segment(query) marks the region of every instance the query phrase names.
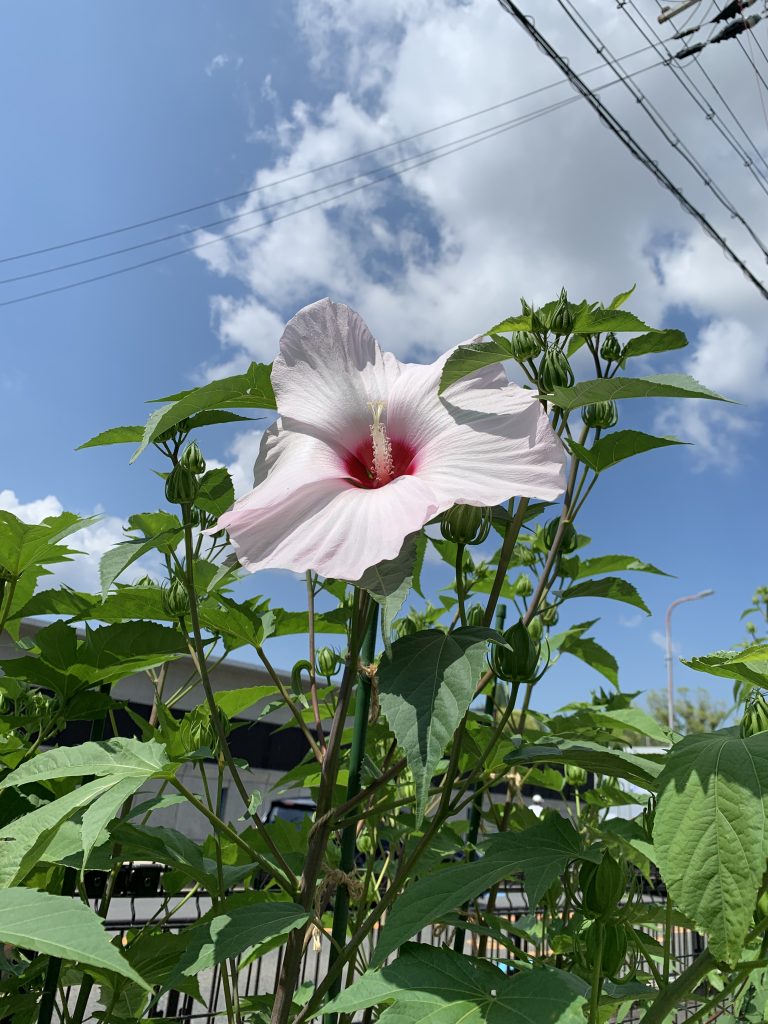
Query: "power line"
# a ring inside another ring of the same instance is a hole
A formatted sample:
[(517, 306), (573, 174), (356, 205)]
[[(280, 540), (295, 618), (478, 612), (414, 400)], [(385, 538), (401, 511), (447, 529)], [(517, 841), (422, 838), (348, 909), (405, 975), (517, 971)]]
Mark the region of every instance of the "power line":
[[(303, 199), (384, 171), (392, 172), (292, 212), (298, 213), (333, 201), (443, 157), (500, 134), (579, 99), (571, 96), (552, 105), (476, 132), (440, 146), (351, 177), (333, 182), (315, 189), (280, 200), (266, 206), (195, 228), (57, 266), (0, 280), (0, 284), (6, 284), (88, 264), (166, 241), (222, 223), (235, 220)], [(227, 238), (235, 237), (293, 215), (289, 213), (266, 220), (239, 231), (219, 235), (215, 239), (196, 244), (107, 274), (85, 279), (82, 283), (87, 283), (154, 263), (201, 248)], [(51, 289), (5, 303), (0, 306), (65, 289), (65, 285), (62, 289)], [(638, 75), (659, 66), (655, 63), (632, 73)], [(613, 80), (596, 87), (601, 90), (615, 85), (618, 80)], [(413, 166), (399, 167), (410, 162)]]
[[(732, 217), (742, 225), (768, 261), (768, 248), (757, 233), (687, 146), (679, 137), (666, 119), (640, 88), (623, 78), (623, 83), (648, 117), (670, 146), (678, 152), (700, 179)], [(585, 18), (579, 14), (570, 0), (557, 0), (560, 6), (581, 34), (601, 56), (607, 54), (606, 60), (617, 75), (615, 65), (622, 71), (621, 64), (613, 56), (607, 46)], [(571, 10), (575, 11), (575, 17)]]
[[(118, 227), (5, 257), (0, 257), (0, 264), (40, 255), (109, 237), (155, 224), (259, 193), (265, 190), (361, 159), (424, 137), (430, 134), (459, 124), (561, 86), (563, 82), (558, 80), (519, 95), (370, 149), (363, 151), (277, 179), (255, 187), (226, 195), (215, 199)], [(622, 61), (646, 52), (653, 46), (645, 46), (622, 56)], [(580, 72), (583, 76), (604, 69), (604, 62)]]
[(522, 12), (512, 0), (499, 0), (502, 7), (515, 18), (537, 45), (558, 67), (582, 96), (588, 101), (600, 118), (621, 141), (636, 159), (640, 161), (669, 192), (675, 196), (686, 211), (693, 216), (705, 232), (718, 243), (726, 254), (735, 262), (764, 298), (768, 299), (768, 290), (713, 226), (702, 212), (687, 199), (683, 193), (658, 166), (622, 124), (602, 103), (595, 93), (569, 65)]

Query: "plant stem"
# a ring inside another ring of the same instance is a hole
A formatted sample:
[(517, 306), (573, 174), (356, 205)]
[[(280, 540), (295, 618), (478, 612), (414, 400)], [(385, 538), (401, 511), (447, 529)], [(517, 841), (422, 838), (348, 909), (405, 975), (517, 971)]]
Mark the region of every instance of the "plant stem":
[(693, 962), (678, 978), (659, 993), (642, 1018), (640, 1024), (663, 1024), (667, 1017), (677, 1009), (678, 1005), (694, 991), (696, 987), (706, 976), (712, 970), (717, 967), (717, 962), (707, 948)]
[(291, 887), (295, 889), (297, 880), (258, 814), (249, 810), (250, 798), (234, 762), (220, 718), (208, 672), (200, 625), (194, 576), (194, 555), (192, 538), (191, 505), (182, 504), (182, 513), (184, 532), (186, 564), (183, 576), (189, 601), (189, 609), (199, 673), (222, 755), (245, 808), (245, 812), (252, 820), (257, 830), (288, 880)]
[(592, 926), (598, 928), (598, 946), (592, 973), (590, 993), (590, 1013), (589, 1018), (590, 1024), (599, 1024), (599, 1008), (602, 985), (602, 964), (605, 935), (604, 925), (598, 921)]
[(673, 928), (673, 905), (668, 890), (666, 896), (667, 899), (665, 917), (665, 925), (663, 954), (663, 977), (665, 985), (669, 983), (671, 962), (671, 952)]
[[(284, 702), (290, 711), (311, 749), (313, 754), (318, 762), (322, 764), (323, 753), (320, 747), (312, 735), (303, 718), (302, 713), (289, 694), (278, 674), (269, 661), (262, 647), (256, 647), (256, 651), (265, 668), (278, 689)], [(313, 669), (310, 675), (310, 679), (314, 678)], [(319, 708), (317, 716), (319, 721)], [(316, 702), (316, 691), (315, 693), (315, 704)]]
[(455, 581), (457, 596), (459, 619), (462, 627), (467, 626), (465, 603), (463, 563), (465, 548), (465, 544), (459, 543), (457, 545), (455, 563)]
[(314, 718), (318, 745), (323, 755), (325, 751), (325, 738), (318, 704), (317, 691), (316, 663), (315, 624), (314, 585), (311, 571), (307, 571), (306, 576), (308, 615), (308, 657), (311, 667), (309, 672), (310, 682), (310, 695)]
[(514, 516), (507, 524), (499, 556), (499, 561), (484, 615), (484, 625), (490, 626), (506, 576), (507, 571), (514, 547), (522, 527), (529, 502), (529, 498), (520, 498)]
[(9, 614), (14, 596), (16, 587), (18, 581), (16, 576), (9, 581), (7, 588), (5, 604), (4, 608), (0, 617), (0, 633), (1, 633)]
[[(360, 791), (361, 771), (365, 747), (371, 696), (371, 678), (364, 672), (359, 672), (357, 682), (355, 704), (355, 714), (350, 752), (347, 800), (353, 799)], [(348, 889), (344, 884), (336, 889), (332, 933), (332, 943), (329, 953), (329, 968), (333, 965), (346, 941), (350, 899)], [(342, 831), (339, 869), (347, 875), (354, 866), (356, 847), (356, 822), (352, 821)], [(361, 661), (365, 667), (373, 662), (378, 619), (378, 605), (374, 604), (361, 648)], [(341, 989), (341, 975), (331, 987), (329, 994), (332, 999)], [(336, 1015), (327, 1015), (327, 1024), (335, 1024)]]

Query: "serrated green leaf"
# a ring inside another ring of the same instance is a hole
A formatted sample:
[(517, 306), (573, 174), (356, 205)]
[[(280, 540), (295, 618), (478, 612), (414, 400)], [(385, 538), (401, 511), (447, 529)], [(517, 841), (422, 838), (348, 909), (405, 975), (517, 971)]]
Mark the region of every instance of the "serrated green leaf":
[(538, 968), (509, 976), (489, 961), (462, 955), (451, 950), (408, 942), (403, 948), (397, 960), (380, 971), (368, 971), (348, 988), (324, 1007), (324, 1012), (347, 1013), (370, 1006), (392, 1003), (378, 1018), (383, 1024), (497, 1024), (583, 1024), (584, 983), (572, 976), (551, 968)]
[(381, 608), (381, 628), (383, 643), (388, 654), (391, 650), (392, 632), (392, 623), (400, 611), (413, 585), (413, 577), (418, 557), (418, 548), (426, 543), (424, 535), (420, 532), (407, 536), (399, 555), (394, 559), (384, 561), (368, 569), (356, 584), (358, 588), (366, 590)]
[(118, 816), (124, 803), (137, 792), (144, 783), (147, 777), (134, 777), (121, 777), (113, 787), (91, 803), (84, 812), (81, 819), (82, 871), (85, 871), (93, 849), (108, 838), (106, 831), (108, 824)]
[(622, 359), (683, 348), (688, 344), (685, 334), (681, 331), (672, 329), (655, 331), (629, 340), (624, 347), (622, 354)]
[(629, 753), (587, 741), (574, 741), (550, 738), (547, 742), (520, 746), (505, 756), (504, 761), (510, 765), (546, 763), (550, 764), (577, 765), (591, 771), (610, 775), (624, 779), (648, 791), (656, 789), (656, 779), (662, 768), (653, 758)]
[(56, 747), (38, 754), (7, 775), (0, 783), (0, 789), (48, 780), (91, 775), (95, 776), (138, 777), (148, 778), (162, 771), (169, 762), (163, 745), (154, 741), (147, 742), (121, 737), (115, 737), (109, 740), (97, 742), (91, 741), (72, 747)]
[(575, 579), (579, 579), (619, 571), (637, 571), (666, 576), (670, 575), (651, 564), (642, 561), (632, 556), (620, 555), (604, 555), (581, 561)]
[(101, 432), (79, 446), (76, 450), (81, 450), (86, 448), (100, 446), (124, 443), (136, 443), (140, 441), (142, 437), (144, 428), (138, 424), (134, 426), (121, 426), (110, 428)]
[(218, 467), (208, 471), (200, 478), (198, 491), (194, 504), (208, 514), (218, 517), (228, 510), (235, 501), (234, 488), (230, 474), (225, 467)]
[(671, 397), (709, 399), (723, 401), (728, 400), (703, 386), (690, 376), (682, 374), (661, 374), (642, 378), (617, 377), (613, 378), (599, 378), (578, 383), (570, 387), (555, 387), (552, 403), (565, 410), (570, 410), (601, 401), (640, 398)]
[(21, 606), (12, 612), (10, 618), (17, 619), (42, 615), (57, 614), (79, 618), (86, 617), (98, 600), (97, 596), (75, 591), (65, 586), (55, 589), (49, 589), (40, 591), (32, 596)]
[(168, 544), (175, 543), (180, 539), (176, 531), (167, 531), (147, 540), (139, 538), (121, 542), (103, 554), (99, 566), (99, 571), (102, 595), (102, 600), (106, 599), (109, 589), (122, 573), (135, 561), (154, 549), (159, 549)]
[(616, 310), (622, 307), (626, 301), (634, 292), (636, 288), (636, 284), (626, 291), (619, 293), (612, 299), (607, 308), (610, 310)]
[(560, 646), (560, 650), (580, 659), (601, 674), (618, 689), (618, 664), (614, 656), (592, 638), (579, 636), (572, 636), (565, 639)]
[(415, 781), (417, 822), (423, 817), (430, 780), (438, 762), (470, 704), (484, 668), (488, 639), (496, 635), (493, 631), (479, 628), (464, 628), (447, 634), (439, 630), (426, 630), (401, 638), (393, 644), (391, 657), (383, 659), (378, 672), (379, 695), (382, 711), (406, 756)]
[(685, 444), (687, 443), (672, 437), (659, 437), (633, 430), (623, 430), (610, 433), (596, 440), (590, 449), (574, 441), (569, 441), (570, 447), (580, 460), (596, 472), (601, 472), (628, 458), (662, 447)]
[(472, 373), (494, 363), (512, 358), (509, 342), (503, 337), (491, 334), (490, 340), (477, 342), (457, 347), (448, 358), (444, 366), (440, 381), (439, 392), (441, 395), (448, 387)]
[(236, 717), (249, 708), (267, 698), (275, 695), (279, 692), (274, 685), (263, 685), (227, 690), (218, 690), (214, 695), (215, 704), (230, 718)]
[(614, 600), (629, 604), (642, 610), (647, 614), (652, 614), (634, 586), (627, 581), (617, 577), (604, 577), (600, 579), (589, 579), (575, 584), (565, 590), (561, 594), (562, 600), (584, 597), (601, 598)]
[(681, 659), (683, 664), (694, 670), (721, 677), (730, 678), (755, 686), (768, 686), (768, 643), (753, 643), (742, 649), (715, 652), (709, 655), (686, 659)]
[(596, 334), (609, 331), (618, 333), (651, 330), (648, 326), (631, 313), (618, 309), (586, 308), (576, 318), (571, 332), (575, 334)]
[(101, 626), (94, 629), (87, 627), (85, 638), (78, 650), (78, 663), (71, 666), (69, 672), (85, 683), (99, 682), (104, 683), (114, 682), (132, 674), (180, 658), (188, 652), (184, 637), (178, 630), (149, 621), (128, 621)]
[(17, 888), (0, 892), (0, 941), (54, 957), (108, 970), (128, 978), (149, 991), (150, 987), (111, 943), (101, 920), (94, 911), (78, 900), (28, 889)]
[(509, 317), (490, 328), (486, 333), (489, 337), (497, 333), (507, 333), (519, 331), (531, 331), (532, 327), (532, 319), (530, 314), (513, 317)]
[(747, 739), (722, 733), (689, 735), (671, 749), (658, 781), (659, 787), (654, 825), (654, 848), (657, 862), (674, 904), (708, 935), (710, 950), (715, 959), (734, 965), (738, 962), (752, 919), (768, 856), (768, 734), (762, 733)]
[(7, 510), (0, 510), (0, 564), (12, 577), (16, 577), (35, 566), (40, 566), (68, 560), (74, 552), (58, 543), (64, 538), (97, 521), (98, 517), (80, 517), (72, 513), (64, 512), (57, 516), (48, 517), (39, 524), (27, 524)]

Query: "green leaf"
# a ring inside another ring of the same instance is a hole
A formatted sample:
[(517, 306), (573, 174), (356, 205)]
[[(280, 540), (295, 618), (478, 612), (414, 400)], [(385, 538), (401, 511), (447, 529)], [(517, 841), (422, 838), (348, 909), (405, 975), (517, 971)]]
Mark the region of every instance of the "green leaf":
[(0, 784), (0, 789), (53, 779), (91, 775), (100, 777), (110, 775), (122, 777), (148, 778), (163, 771), (169, 762), (163, 746), (155, 741), (144, 742), (134, 739), (116, 737), (109, 740), (97, 742), (90, 741), (75, 747), (56, 747), (38, 754), (5, 777)]
[(129, 621), (102, 626), (95, 629), (86, 626), (85, 638), (78, 651), (78, 664), (71, 666), (70, 672), (86, 683), (98, 682), (105, 683), (116, 681), (132, 674), (176, 659), (186, 654), (187, 650), (183, 635), (175, 629), (148, 621)]
[(58, 896), (30, 889), (15, 888), (0, 892), (0, 940), (22, 948), (31, 949), (39, 953), (107, 970), (128, 978), (146, 989), (151, 988), (129, 964), (110, 941), (100, 918), (88, 906), (73, 898)]
[(20, 607), (13, 611), (11, 617), (15, 619), (44, 615), (57, 614), (81, 618), (86, 617), (98, 600), (96, 596), (75, 591), (65, 586), (55, 589), (49, 589), (40, 591), (32, 596)]
[(679, 349), (686, 347), (688, 343), (685, 334), (678, 330), (659, 330), (630, 339), (623, 348), (622, 359), (649, 354)]
[(447, 359), (442, 372), (439, 389), (440, 395), (453, 384), (474, 372), (494, 363), (512, 358), (509, 342), (504, 338), (489, 332), (491, 337), (489, 341), (475, 342), (457, 347)]
[(659, 437), (632, 430), (619, 430), (600, 438), (589, 449), (574, 441), (569, 441), (570, 447), (580, 460), (596, 472), (600, 472), (630, 457), (665, 446), (680, 445), (688, 443), (672, 437)]
[(381, 709), (406, 756), (415, 781), (417, 823), (423, 818), (431, 776), (474, 696), (475, 687), (483, 672), (488, 639), (495, 635), (493, 631), (480, 628), (463, 628), (447, 634), (439, 630), (426, 630), (402, 638), (393, 643), (391, 658), (385, 658), (380, 665), (378, 675)]
[(366, 590), (381, 608), (381, 628), (383, 641), (387, 654), (391, 652), (392, 623), (400, 611), (413, 585), (413, 576), (418, 556), (418, 548), (426, 543), (425, 536), (420, 532), (407, 536), (399, 555), (394, 559), (383, 561), (369, 568), (355, 585), (361, 589)]
[(530, 314), (513, 317), (509, 317), (490, 328), (486, 334), (492, 337), (497, 333), (508, 333), (518, 331), (532, 331), (532, 319)]
[(200, 478), (198, 493), (194, 505), (210, 515), (219, 516), (229, 509), (235, 500), (234, 489), (231, 477), (226, 467), (219, 467), (208, 471)]
[(489, 961), (465, 956), (450, 950), (408, 942), (403, 948), (397, 960), (380, 971), (368, 971), (323, 1008), (325, 1012), (349, 1013), (369, 1006), (394, 1003), (378, 1017), (382, 1024), (491, 1024), (583, 1024), (584, 984), (578, 979), (551, 968), (537, 968), (509, 976)]
[(96, 522), (98, 517), (83, 518), (66, 511), (57, 516), (49, 517), (39, 524), (24, 523), (9, 511), (0, 510), (0, 565), (14, 578), (32, 567), (66, 561), (74, 552), (58, 543), (64, 538)]
[(610, 310), (616, 310), (622, 307), (626, 301), (634, 292), (636, 288), (636, 283), (629, 290), (617, 294), (611, 301), (607, 308)]
[(561, 600), (571, 599), (581, 597), (604, 598), (622, 602), (639, 608), (650, 616), (651, 612), (633, 585), (627, 581), (617, 577), (604, 577), (600, 579), (586, 580), (573, 585), (561, 593)]
[(723, 732), (687, 736), (670, 750), (658, 781), (659, 787), (654, 827), (655, 858), (674, 904), (708, 935), (710, 951), (716, 960), (723, 960), (733, 966), (738, 962), (752, 919), (768, 856), (768, 734), (762, 733), (746, 739)]
[(619, 571), (639, 571), (666, 576), (671, 575), (648, 563), (644, 562), (632, 556), (620, 555), (604, 555), (581, 561), (579, 565), (576, 577), (578, 579)]
[(278, 691), (274, 685), (262, 685), (229, 690), (219, 690), (214, 695), (215, 704), (230, 718), (234, 718), (253, 705), (267, 698), (275, 695)]
[(610, 400), (638, 398), (672, 397), (710, 399), (724, 401), (728, 400), (706, 388), (690, 376), (681, 374), (660, 374), (642, 378), (619, 377), (615, 378), (599, 378), (578, 383), (570, 387), (555, 387), (552, 403), (565, 410), (571, 410), (589, 404)]
[(98, 434), (79, 446), (76, 450), (92, 447), (124, 443), (136, 443), (140, 441), (143, 435), (144, 428), (139, 425), (134, 426), (121, 426), (110, 428)]
[(174, 971), (166, 983), (166, 988), (173, 988), (177, 979), (196, 975), (229, 958), (239, 956), (252, 947), (288, 933), (309, 920), (309, 914), (299, 906), (291, 903), (278, 903), (255, 904), (235, 907), (216, 914), (185, 931), (187, 941), (185, 950)]
[(255, 612), (248, 604), (227, 601), (226, 606), (217, 608), (209, 601), (202, 604), (199, 609), (200, 624), (210, 631), (221, 635), (228, 651), (244, 646), (260, 647), (270, 633), (272, 617), (270, 612), (263, 613)]
[(580, 659), (600, 673), (614, 685), (618, 688), (618, 664), (614, 656), (606, 650), (592, 638), (571, 635), (565, 637), (560, 646), (560, 650)]
[(709, 655), (688, 659), (681, 659), (683, 663), (694, 670), (721, 677), (730, 678), (755, 686), (765, 687), (768, 683), (768, 643), (755, 643), (741, 649), (715, 652)]
[(607, 747), (587, 741), (577, 741), (549, 738), (548, 742), (521, 746), (504, 757), (505, 762), (511, 765), (544, 763), (549, 764), (576, 765), (591, 771), (610, 775), (624, 779), (648, 791), (656, 789), (656, 780), (661, 770), (659, 763), (651, 758)]
[(91, 851), (107, 839), (106, 829), (109, 822), (118, 816), (125, 801), (132, 797), (145, 782), (147, 777), (133, 777), (120, 778), (113, 787), (89, 805), (83, 814), (81, 824), (82, 858), (82, 871), (85, 871)]
[[(502, 879), (523, 871), (530, 908), (536, 908), (545, 891), (571, 860), (584, 855), (578, 835), (568, 821), (556, 815), (524, 831), (502, 833), (483, 844), (484, 856), (477, 860), (450, 865), (435, 871), (411, 883), (401, 898), (394, 903), (381, 930), (371, 964), (378, 967), (396, 949), (430, 923), (439, 920), (448, 912), (486, 891)], [(587, 859), (596, 859), (595, 855), (587, 855)]]
[[(304, 611), (295, 612), (282, 609), (273, 609), (274, 621), (271, 636), (279, 636), (297, 634), (305, 634), (308, 630), (308, 613)], [(344, 608), (339, 608), (323, 613), (315, 613), (315, 627), (317, 633), (346, 633), (347, 629), (348, 613)]]
[(157, 410), (149, 417), (140, 443), (130, 461), (135, 461), (148, 445), (164, 432), (177, 426), (182, 420), (193, 416), (197, 413), (228, 408), (255, 408), (271, 410), (277, 409), (270, 378), (271, 367), (264, 364), (251, 363), (249, 369), (244, 373), (216, 381), (157, 401), (169, 400), (170, 404)]
[(618, 309), (585, 308), (576, 318), (572, 330), (572, 334), (596, 334), (610, 331), (619, 333), (624, 332), (632, 332), (640, 330), (651, 330), (648, 326), (631, 313)]
[(165, 544), (172, 543), (177, 535), (175, 531), (167, 531), (147, 540), (138, 538), (119, 543), (102, 556), (99, 566), (99, 571), (102, 594), (102, 599), (105, 600), (112, 585), (128, 566), (152, 550), (161, 547)]

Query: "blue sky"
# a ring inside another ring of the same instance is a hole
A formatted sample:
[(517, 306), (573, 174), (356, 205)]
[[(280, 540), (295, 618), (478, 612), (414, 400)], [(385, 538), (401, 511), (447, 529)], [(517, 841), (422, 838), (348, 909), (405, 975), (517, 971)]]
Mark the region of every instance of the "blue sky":
[[(120, 447), (75, 453), (75, 446), (103, 428), (144, 418), (144, 401), (274, 354), (281, 324), (301, 305), (327, 293), (360, 309), (382, 344), (402, 357), (426, 359), (514, 310), (521, 294), (544, 302), (564, 283), (574, 297), (606, 298), (637, 280), (636, 310), (653, 324), (684, 328), (692, 348), (647, 367), (649, 372), (684, 369), (741, 401), (738, 409), (664, 412), (664, 406), (625, 403), (621, 425), (687, 436), (699, 445), (646, 455), (605, 475), (585, 509), (580, 528), (595, 538), (591, 553), (632, 553), (677, 577), (633, 576), (654, 614), (650, 620), (619, 604), (585, 602), (573, 611), (574, 622), (602, 615), (594, 635), (619, 658), (623, 687), (644, 690), (664, 684), (663, 653), (654, 641), (670, 600), (712, 586), (717, 595), (675, 613), (675, 640), (685, 657), (730, 645), (743, 635), (737, 615), (766, 577), (764, 403), (768, 388), (763, 303), (713, 245), (610, 139), (587, 109), (573, 107), (334, 205), (142, 270), (0, 309), (5, 358), (0, 382), (0, 426), (5, 443), (0, 486), (7, 506), (23, 509), (42, 501), (106, 517), (92, 550), (118, 539), (121, 520), (162, 500), (151, 457), (130, 468)], [(495, 5), (485, 2), (373, 5), (329, 0), (263, 5), (166, 0), (162, 5), (18, 4), (6, 12), (0, 64), (5, 150), (1, 257), (52, 245), (214, 199), (390, 141), (558, 79), (557, 74)], [(734, 159), (686, 109), (660, 68), (641, 79), (732, 194), (765, 226), (765, 206)], [(3, 278), (94, 255), (254, 207), (250, 198), (84, 246), (0, 265)], [(605, 94), (719, 227), (762, 275), (765, 268), (733, 225), (640, 121), (632, 103), (614, 89)], [(766, 135), (752, 81), (727, 47), (719, 46), (709, 68), (765, 151)], [(0, 302), (119, 267), (184, 245), (185, 240), (0, 287)], [(586, 694), (600, 679), (570, 660), (537, 697), (545, 709)], [(205, 453), (246, 473), (250, 444), (243, 432), (220, 427), (209, 432)], [(540, 23), (578, 68), (593, 66), (594, 57), (551, 9)], [(617, 12), (599, 22), (618, 53), (641, 45)], [(275, 592), (300, 607), (301, 589), (288, 577), (248, 580), (249, 592)], [(357, 172), (355, 165), (307, 177), (266, 202)], [(677, 681), (727, 695), (730, 688), (680, 667)], [(279, 641), (273, 658), (282, 666), (301, 655), (292, 641)], [(431, 146), (495, 122), (490, 116), (429, 141)]]

